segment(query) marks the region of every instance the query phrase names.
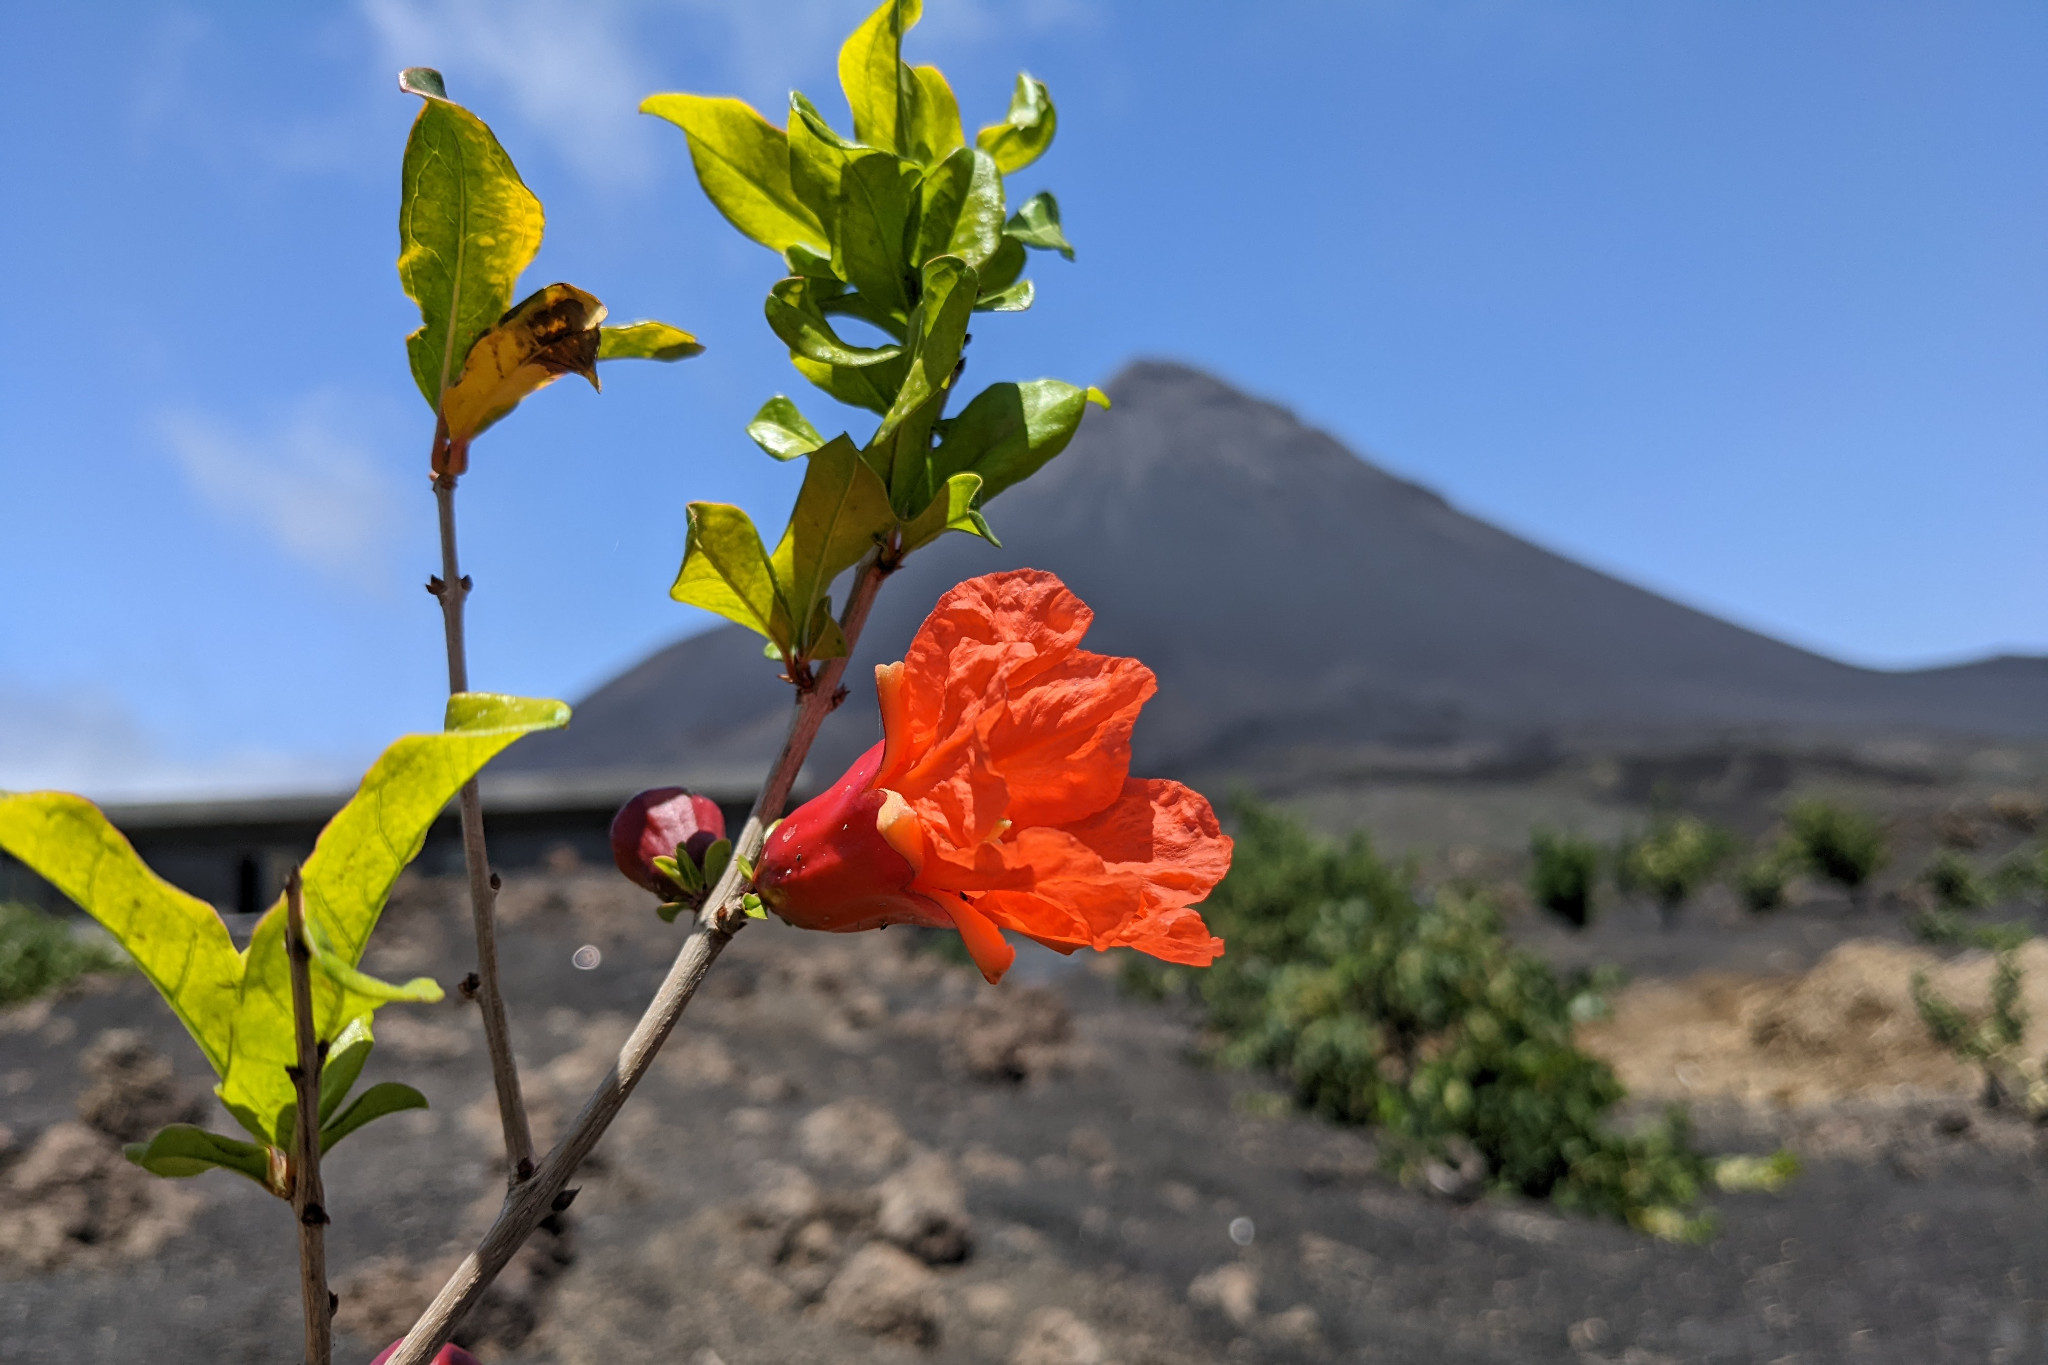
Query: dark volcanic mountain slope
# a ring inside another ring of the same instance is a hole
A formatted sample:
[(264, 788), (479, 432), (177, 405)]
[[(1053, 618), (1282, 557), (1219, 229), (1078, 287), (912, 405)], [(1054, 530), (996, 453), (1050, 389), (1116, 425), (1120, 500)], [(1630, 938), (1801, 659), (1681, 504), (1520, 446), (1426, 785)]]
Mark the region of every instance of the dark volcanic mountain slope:
[[(1396, 745), (1502, 742), (1558, 745), (1735, 734), (1799, 741), (1904, 733), (2024, 739), (2048, 738), (2048, 660), (2011, 658), (1946, 669), (1892, 674), (1850, 667), (1726, 623), (1557, 556), (1457, 511), (1433, 493), (1384, 473), (1284, 411), (1181, 366), (1140, 362), (1112, 382), (1113, 411), (1091, 415), (1065, 455), (989, 508), (1004, 549), (956, 535), (923, 552), (886, 588), (852, 671), (853, 696), (819, 742), (817, 766), (835, 771), (877, 734), (868, 665), (896, 658), (937, 595), (961, 577), (1024, 564), (1054, 569), (1098, 612), (1091, 647), (1141, 657), (1158, 672), (1162, 688), (1138, 732), (1139, 764), (1153, 772), (1246, 771), (1344, 762), (1346, 752)], [(779, 740), (788, 699), (751, 635), (726, 627), (663, 650), (583, 701), (568, 732), (527, 740), (500, 765), (524, 770), (675, 769), (682, 780), (699, 771), (765, 766)]]

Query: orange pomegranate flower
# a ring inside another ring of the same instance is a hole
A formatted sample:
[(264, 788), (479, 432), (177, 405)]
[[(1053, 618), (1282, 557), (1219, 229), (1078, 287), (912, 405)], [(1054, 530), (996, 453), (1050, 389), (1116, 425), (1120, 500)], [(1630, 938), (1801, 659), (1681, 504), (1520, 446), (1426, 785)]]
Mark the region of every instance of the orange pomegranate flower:
[(1016, 956), (1001, 931), (1013, 931), (1060, 951), (1130, 947), (1168, 961), (1206, 966), (1225, 948), (1193, 908), (1228, 871), (1232, 846), (1203, 796), (1176, 782), (1129, 777), (1130, 735), (1140, 709), (1157, 689), (1152, 672), (1138, 661), (1079, 650), (1093, 614), (1054, 574), (1027, 569), (973, 578), (945, 594), (920, 629), (903, 661), (875, 670), (885, 737), (823, 794), (798, 809), (771, 832), (757, 870), (756, 888), (764, 904), (797, 927), (847, 933), (897, 923), (956, 928), (987, 981), (998, 982)]

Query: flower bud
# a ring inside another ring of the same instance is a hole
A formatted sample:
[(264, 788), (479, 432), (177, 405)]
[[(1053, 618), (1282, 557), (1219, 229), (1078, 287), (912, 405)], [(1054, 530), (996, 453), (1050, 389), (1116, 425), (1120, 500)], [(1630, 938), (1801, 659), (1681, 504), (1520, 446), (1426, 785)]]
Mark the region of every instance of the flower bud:
[[(432, 1365), (481, 1365), (476, 1357), (457, 1345), (451, 1343), (443, 1345), (433, 1359)], [(390, 1345), (372, 1361), (370, 1365), (385, 1365), (403, 1343), (402, 1338)]]
[[(712, 846), (726, 838), (723, 814), (715, 801), (675, 786), (644, 791), (631, 798), (615, 816), (609, 833), (616, 866), (628, 879), (671, 902), (694, 893), (701, 900), (705, 859)], [(655, 859), (687, 861), (698, 874), (694, 888), (658, 866)]]

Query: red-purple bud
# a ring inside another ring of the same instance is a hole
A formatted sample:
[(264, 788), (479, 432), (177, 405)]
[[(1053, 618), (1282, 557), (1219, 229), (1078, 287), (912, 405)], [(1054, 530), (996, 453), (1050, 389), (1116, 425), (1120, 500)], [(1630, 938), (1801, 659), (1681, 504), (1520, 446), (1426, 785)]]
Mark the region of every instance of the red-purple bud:
[(655, 857), (687, 857), (701, 869), (707, 849), (726, 836), (723, 814), (716, 801), (676, 786), (643, 791), (629, 800), (615, 816), (609, 833), (616, 865), (627, 878), (667, 900), (674, 900), (684, 891), (654, 865)]
[[(441, 1347), (431, 1365), (481, 1365), (476, 1357), (459, 1346), (450, 1343)], [(402, 1339), (393, 1343), (371, 1361), (371, 1365), (384, 1365), (403, 1343)]]

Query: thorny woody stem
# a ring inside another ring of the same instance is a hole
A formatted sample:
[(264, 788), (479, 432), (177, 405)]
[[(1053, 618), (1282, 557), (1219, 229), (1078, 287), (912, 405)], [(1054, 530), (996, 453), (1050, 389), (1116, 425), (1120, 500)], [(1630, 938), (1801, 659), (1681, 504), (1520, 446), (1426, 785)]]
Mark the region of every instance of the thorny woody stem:
[[(494, 917), (496, 887), (488, 863), (479, 787), (474, 777), (460, 789), (459, 809), (478, 960), (478, 1000), (481, 1010), (504, 1139), (510, 1183), (516, 1185), (532, 1174), (533, 1148), (500, 984)], [(460, 572), (456, 543), (453, 474), (435, 478), (442, 566), (435, 590), (443, 611), (450, 694), (468, 691), (463, 612), (470, 585)]]
[(300, 1271), (305, 1323), (305, 1354), (308, 1365), (331, 1365), (331, 1302), (326, 1276), (324, 1230), (327, 1221), (320, 1167), (320, 1078), (327, 1048), (316, 1039), (300, 872), (294, 867), (287, 882), (287, 950), (295, 1028), (297, 1064), (290, 1069), (296, 1092), (296, 1118), (292, 1159), (291, 1204), (298, 1227)]
[[(779, 816), (819, 727), (835, 705), (848, 657), (826, 662), (813, 689), (800, 693), (787, 737), (737, 843), (733, 859), (700, 913), (697, 931), (686, 940), (667, 975), (609, 1071), (589, 1097), (567, 1131), (526, 1182), (513, 1187), (480, 1245), (461, 1263), (387, 1365), (426, 1365), (541, 1220), (568, 1201), (562, 1194), (570, 1177), (597, 1143), (652, 1062), (719, 953), (746, 922), (741, 903), (740, 862), (758, 859), (768, 822)], [(896, 556), (885, 549), (872, 555), (859, 566), (840, 625), (852, 654), (883, 578), (896, 567)]]

